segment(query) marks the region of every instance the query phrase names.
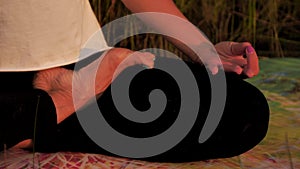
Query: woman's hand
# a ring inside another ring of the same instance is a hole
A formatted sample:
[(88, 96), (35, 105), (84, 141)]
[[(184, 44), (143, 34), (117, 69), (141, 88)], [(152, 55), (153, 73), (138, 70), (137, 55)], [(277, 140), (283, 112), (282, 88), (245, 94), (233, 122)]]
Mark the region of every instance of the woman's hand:
[(246, 42), (239, 43), (235, 42), (231, 42), (225, 41), (227, 42), (221, 42), (215, 45), (215, 47), (219, 55), (223, 65), (224, 71), (229, 72), (234, 72), (238, 74), (243, 74), (250, 78), (258, 74), (259, 72), (259, 67), (258, 58), (256, 53), (254, 49), (250, 43)]
[[(154, 64), (154, 60), (155, 56), (150, 53), (134, 52), (130, 50), (123, 48), (113, 48), (104, 54), (104, 56), (100, 57), (85, 67), (77, 71), (68, 70), (63, 68), (54, 68), (41, 71), (37, 73), (35, 78), (33, 82), (34, 87), (46, 91), (50, 95), (55, 105), (57, 113), (57, 122), (59, 123), (69, 116), (79, 108), (83, 107), (91, 98), (102, 93), (111, 83), (116, 76), (122, 71), (128, 67), (138, 64), (143, 65), (149, 68), (153, 68)], [(74, 106), (73, 99), (74, 96), (81, 99), (76, 101), (76, 107)]]

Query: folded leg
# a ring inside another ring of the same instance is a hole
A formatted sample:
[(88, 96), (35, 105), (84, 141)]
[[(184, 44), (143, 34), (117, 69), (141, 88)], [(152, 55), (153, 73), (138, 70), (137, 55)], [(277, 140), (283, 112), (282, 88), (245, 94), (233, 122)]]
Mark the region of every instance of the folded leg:
[[(205, 68), (195, 64), (187, 63), (194, 74), (199, 87), (200, 95), (200, 107), (197, 119), (192, 129), (182, 141), (170, 150), (157, 156), (146, 158), (142, 160), (155, 161), (180, 162), (204, 160), (206, 159), (232, 157), (243, 153), (251, 149), (259, 143), (265, 136), (268, 128), (269, 110), (267, 102), (263, 94), (255, 87), (233, 74), (226, 74), (227, 90), (227, 95), (225, 108), (220, 122), (216, 130), (210, 138), (205, 142), (201, 144), (197, 141), (207, 116), (210, 105), (211, 95), (211, 88), (208, 76)], [(111, 91), (110, 86), (98, 100), (97, 103), (103, 115), (109, 124), (116, 130), (128, 136), (140, 138), (153, 136), (161, 133), (170, 127), (176, 118), (180, 107), (180, 91), (177, 84), (171, 76), (157, 69), (149, 69), (143, 71), (134, 78), (131, 84), (129, 92), (132, 104), (139, 110), (147, 110), (150, 105), (148, 99), (149, 93), (154, 89), (159, 89), (163, 90), (167, 97), (167, 105), (163, 114), (156, 120), (150, 123), (145, 124), (137, 123), (127, 120), (119, 114), (112, 100)], [(60, 150), (88, 152), (113, 155), (106, 151), (91, 140), (81, 127), (75, 113), (59, 125), (58, 146)], [(177, 62), (176, 60), (170, 59), (157, 59), (155, 63), (164, 62)], [(128, 69), (134, 69), (139, 66), (133, 66)], [(102, 133), (104, 138), (106, 133)], [(123, 73), (125, 75), (126, 69)]]

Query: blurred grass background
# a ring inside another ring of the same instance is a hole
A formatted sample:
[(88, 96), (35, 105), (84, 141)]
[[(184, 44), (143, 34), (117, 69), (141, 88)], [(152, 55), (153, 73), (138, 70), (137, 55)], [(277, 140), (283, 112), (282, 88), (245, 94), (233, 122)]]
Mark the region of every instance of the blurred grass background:
[[(262, 1), (256, 0), (173, 0), (176, 4), (190, 21), (202, 30), (213, 43), (224, 41), (249, 41), (254, 45), (260, 58), (260, 63), (261, 71), (259, 75), (253, 78), (246, 80), (262, 90), (268, 100), (271, 112), (269, 130), (265, 139), (257, 146), (248, 152), (237, 157), (192, 163), (174, 164), (162, 164), (164, 168), (214, 168), (289, 168), (293, 169), (300, 168), (300, 62), (300, 0), (266, 0)], [(131, 13), (125, 7), (120, 0), (89, 0), (96, 15), (101, 25), (103, 26), (113, 20)], [(181, 57), (185, 57), (182, 53), (160, 36), (151, 34), (130, 37), (117, 45), (135, 50), (152, 47), (165, 49), (173, 52)], [(54, 159), (60, 162), (56, 164), (67, 164), (68, 162), (63, 154), (52, 155), (47, 154), (43, 156), (45, 165)], [(18, 168), (28, 168), (31, 161), (34, 165), (35, 154), (26, 154), (20, 159), (13, 157), (12, 164), (16, 160), (20, 160), (19, 167), (23, 161), (25, 167)], [(99, 165), (103, 167), (111, 163), (99, 160)], [(149, 165), (148, 163), (137, 163), (138, 168)], [(130, 164), (134, 167), (134, 163), (126, 161), (125, 165), (121, 163), (123, 167)], [(135, 30), (134, 25), (128, 30), (124, 30), (125, 32)], [(0, 160), (0, 167), (7, 165)], [(81, 164), (87, 164), (89, 161), (82, 158), (84, 162)], [(116, 159), (116, 164), (120, 163), (120, 159)], [(79, 164), (77, 158), (75, 163)], [(151, 164), (152, 168), (157, 168), (153, 165)], [(81, 154), (79, 159), (85, 154)], [(3, 153), (5, 157), (8, 154)], [(29, 158), (29, 162), (25, 160)]]
[[(203, 31), (214, 44), (221, 41), (250, 41), (256, 49), (259, 56), (272, 57), (300, 57), (300, 0), (265, 0), (263, 1), (255, 0), (175, 0), (174, 1), (178, 7), (190, 21)], [(122, 3), (121, 0), (90, 0), (93, 9), (99, 21), (102, 26), (113, 20), (131, 13)], [(182, 58), (184, 55), (160, 36), (147, 34), (131, 37), (122, 41), (119, 46), (129, 48), (133, 50), (139, 50), (147, 47), (162, 48), (173, 52)], [(125, 31), (131, 31), (135, 29), (133, 25), (130, 29)]]

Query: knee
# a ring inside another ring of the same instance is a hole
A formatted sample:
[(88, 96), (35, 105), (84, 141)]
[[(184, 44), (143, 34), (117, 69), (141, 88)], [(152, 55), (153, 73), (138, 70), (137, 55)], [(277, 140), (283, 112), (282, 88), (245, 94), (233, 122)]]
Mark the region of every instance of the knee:
[(240, 154), (245, 152), (251, 149), (257, 145), (264, 139), (266, 135), (268, 130), (269, 120), (269, 107), (267, 101), (267, 100), (261, 91), (255, 87), (248, 83), (246, 83), (245, 86), (245, 90), (247, 90), (246, 94), (243, 105), (245, 111), (239, 112), (243, 114), (244, 122), (245, 122), (241, 132), (240, 141), (241, 139), (241, 145)]

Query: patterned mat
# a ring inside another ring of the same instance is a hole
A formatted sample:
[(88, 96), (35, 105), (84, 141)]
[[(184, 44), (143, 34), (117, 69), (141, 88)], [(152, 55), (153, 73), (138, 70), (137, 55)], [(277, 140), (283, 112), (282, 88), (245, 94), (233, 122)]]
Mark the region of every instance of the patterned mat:
[[(170, 169), (168, 168), (177, 169), (222, 169), (229, 168), (231, 169), (238, 168), (273, 169), (282, 169), (291, 168), (290, 160), (287, 155), (285, 158), (278, 158), (262, 150), (260, 146), (240, 156), (231, 158), (185, 163), (159, 163), (147, 162), (122, 158), (118, 158), (95, 154), (73, 153), (68, 152), (50, 153), (37, 153), (33, 154), (19, 149), (11, 149), (5, 152), (1, 153), (0, 160), (1, 158), (0, 167), (2, 169), (13, 169), (30, 168), (39, 169), (37, 168), (46, 169), (59, 169), (63, 168), (68, 169), (90, 169), (94, 168), (109, 169), (134, 169), (138, 168), (157, 169)], [(294, 168), (300, 168), (300, 161), (298, 160), (298, 162), (293, 164)], [(296, 162), (297, 159), (291, 159)]]
[(231, 158), (185, 163), (159, 163), (147, 162), (122, 158), (118, 158), (95, 154), (63, 152), (53, 153), (32, 153), (18, 149), (10, 149), (0, 153), (0, 169), (39, 168), (44, 169), (56, 169), (60, 168), (71, 169), (90, 169), (94, 168), (107, 169), (134, 169), (138, 168), (161, 169), (231, 169), (239, 168), (246, 169), (300, 169), (300, 78), (300, 59), (267, 59), (261, 61), (261, 67), (266, 68), (261, 71), (261, 74), (250, 81), (260, 88), (266, 96), (269, 102), (271, 110), (271, 117), (269, 130), (266, 138), (260, 144), (250, 151), (239, 156)]

